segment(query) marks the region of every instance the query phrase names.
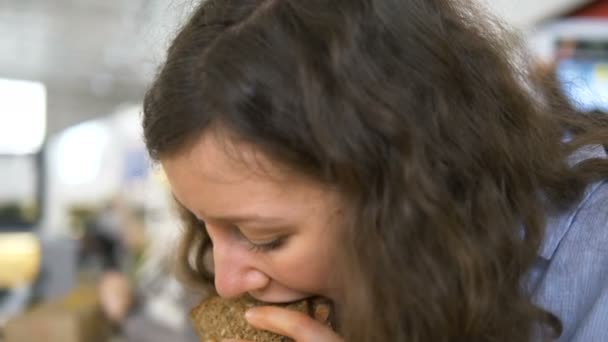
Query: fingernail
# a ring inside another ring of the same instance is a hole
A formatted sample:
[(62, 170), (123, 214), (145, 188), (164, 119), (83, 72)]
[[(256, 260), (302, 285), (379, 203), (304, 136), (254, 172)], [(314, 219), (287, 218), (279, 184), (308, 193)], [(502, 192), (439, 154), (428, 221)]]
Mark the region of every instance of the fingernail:
[(254, 309), (250, 309), (245, 312), (245, 317), (247, 321), (249, 321), (253, 319), (255, 319), (256, 314), (256, 310)]

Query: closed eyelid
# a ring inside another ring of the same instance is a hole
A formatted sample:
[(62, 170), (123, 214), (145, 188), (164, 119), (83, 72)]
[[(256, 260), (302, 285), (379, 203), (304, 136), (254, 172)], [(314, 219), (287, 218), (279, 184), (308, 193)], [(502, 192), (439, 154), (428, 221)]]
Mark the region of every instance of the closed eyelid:
[(288, 236), (283, 236), (275, 239), (271, 241), (264, 243), (250, 243), (250, 250), (254, 251), (255, 252), (270, 252), (278, 249), (282, 247), (285, 243), (288, 238)]
[(285, 222), (273, 221), (268, 222), (251, 220), (245, 220), (241, 221), (237, 220), (219, 219), (207, 219), (209, 220), (199, 219), (203, 224), (208, 223), (215, 226), (224, 228), (237, 229), (241, 231), (256, 233), (262, 233), (265, 235), (281, 234), (282, 233), (293, 231), (293, 227)]
[[(237, 225), (230, 225), (230, 231), (232, 234), (236, 234), (238, 238), (244, 240), (249, 244), (262, 246), (265, 245), (273, 245), (278, 241), (284, 239), (290, 234), (283, 229), (277, 230), (270, 231), (272, 232), (265, 231), (260, 235), (260, 228), (254, 228), (248, 229), (241, 227)], [(253, 230), (255, 233), (251, 234)]]
[(206, 229), (213, 227), (218, 228), (230, 234), (251, 244), (262, 245), (271, 243), (278, 239), (282, 239), (294, 233), (294, 228), (283, 225), (272, 226), (250, 225), (247, 224), (239, 225), (235, 223), (221, 220), (217, 220), (213, 222), (205, 222), (205, 220), (194, 216), (198, 225)]

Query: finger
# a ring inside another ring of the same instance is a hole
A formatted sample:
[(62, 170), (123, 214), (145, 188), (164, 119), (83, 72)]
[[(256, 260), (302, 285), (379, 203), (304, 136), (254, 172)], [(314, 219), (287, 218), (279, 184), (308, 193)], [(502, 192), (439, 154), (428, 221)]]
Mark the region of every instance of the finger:
[(333, 331), (328, 327), (303, 313), (278, 307), (268, 306), (247, 310), (246, 318), (250, 324), (257, 328), (271, 331), (291, 338), (298, 342), (342, 342), (342, 339)]

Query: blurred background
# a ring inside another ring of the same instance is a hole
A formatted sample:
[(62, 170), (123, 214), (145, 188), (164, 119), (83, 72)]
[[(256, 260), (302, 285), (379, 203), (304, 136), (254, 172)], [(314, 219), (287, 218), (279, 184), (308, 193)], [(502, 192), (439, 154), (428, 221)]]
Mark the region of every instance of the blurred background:
[[(186, 290), (172, 277), (171, 254), (179, 229), (171, 208), (167, 185), (159, 167), (150, 164), (141, 139), (140, 117), (142, 96), (163, 58), (168, 43), (197, 1), (159, 0), (0, 0), (0, 342), (43, 341), (47, 342), (116, 341), (195, 341), (187, 316), (196, 295)], [(583, 111), (601, 114), (608, 112), (608, 0), (485, 0), (486, 5), (523, 35), (540, 69), (556, 74), (573, 105)]]

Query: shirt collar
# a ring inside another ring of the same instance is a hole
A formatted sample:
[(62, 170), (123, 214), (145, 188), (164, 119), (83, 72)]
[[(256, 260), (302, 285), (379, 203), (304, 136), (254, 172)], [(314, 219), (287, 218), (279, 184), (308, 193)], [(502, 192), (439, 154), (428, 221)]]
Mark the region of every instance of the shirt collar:
[[(545, 228), (545, 235), (539, 251), (538, 255), (546, 260), (550, 260), (564, 237), (570, 229), (577, 214), (586, 201), (599, 186), (601, 182), (596, 182), (588, 187), (585, 192), (583, 198), (574, 209), (548, 217)], [(606, 152), (602, 146), (594, 145), (583, 148), (576, 152), (569, 161), (573, 165), (581, 161), (592, 158), (606, 158)]]

